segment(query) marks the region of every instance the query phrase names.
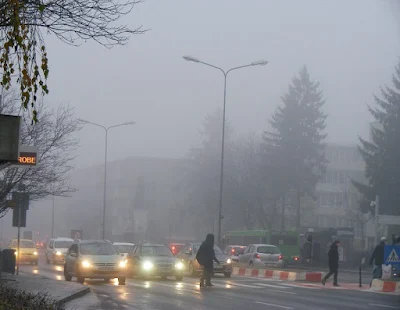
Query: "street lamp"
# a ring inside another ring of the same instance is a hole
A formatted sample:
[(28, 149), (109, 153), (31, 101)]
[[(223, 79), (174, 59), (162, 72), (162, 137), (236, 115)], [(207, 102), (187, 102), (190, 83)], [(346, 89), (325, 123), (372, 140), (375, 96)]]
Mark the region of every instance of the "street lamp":
[(221, 68), (211, 64), (202, 61), (194, 57), (190, 56), (183, 56), (184, 60), (191, 62), (199, 63), (218, 70), (224, 75), (224, 89), (223, 110), (222, 133), (221, 155), (220, 172), (220, 177), (219, 200), (219, 205), (218, 228), (218, 232), (217, 241), (220, 246), (221, 240), (221, 225), (222, 215), (223, 193), (223, 180), (224, 174), (223, 176), (224, 171), (223, 167), (224, 161), (225, 125), (226, 96), (226, 92), (227, 78), (228, 74), (232, 71), (248, 67), (257, 66), (263, 66), (269, 63), (265, 60), (256, 61), (249, 64), (235, 67), (229, 69), (225, 71)]
[(90, 124), (101, 128), (104, 129), (105, 133), (105, 148), (104, 169), (104, 179), (103, 200), (103, 206), (102, 233), (102, 239), (105, 239), (105, 226), (106, 206), (106, 198), (107, 166), (107, 150), (108, 136), (108, 132), (110, 129), (122, 126), (133, 125), (136, 123), (132, 121), (106, 127), (99, 124), (95, 123), (82, 119), (78, 119), (79, 122), (86, 124)]

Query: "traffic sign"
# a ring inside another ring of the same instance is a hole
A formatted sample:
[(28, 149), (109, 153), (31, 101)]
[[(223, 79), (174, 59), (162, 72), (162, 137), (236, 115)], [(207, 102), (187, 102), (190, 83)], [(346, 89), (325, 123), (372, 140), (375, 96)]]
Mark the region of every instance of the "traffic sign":
[(385, 264), (396, 265), (400, 265), (400, 245), (386, 245), (384, 250), (384, 254)]

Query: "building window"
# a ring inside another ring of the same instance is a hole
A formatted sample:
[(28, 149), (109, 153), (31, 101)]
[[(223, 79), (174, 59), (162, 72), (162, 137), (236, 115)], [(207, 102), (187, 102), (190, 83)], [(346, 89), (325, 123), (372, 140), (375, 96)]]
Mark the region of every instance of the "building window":
[(339, 177), (339, 182), (340, 184), (344, 184), (345, 182), (345, 177), (343, 173), (338, 173)]

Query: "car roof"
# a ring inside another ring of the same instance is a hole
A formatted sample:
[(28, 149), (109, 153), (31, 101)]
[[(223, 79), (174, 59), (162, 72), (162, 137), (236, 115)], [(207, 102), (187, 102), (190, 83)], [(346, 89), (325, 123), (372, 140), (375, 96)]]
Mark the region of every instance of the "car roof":
[(230, 245), (227, 247), (239, 247), (244, 248), (248, 246), (240, 245)]
[(163, 246), (168, 247), (164, 244), (160, 244), (152, 243), (144, 243), (140, 245), (143, 246)]
[(76, 243), (83, 244), (97, 243), (112, 244), (109, 241), (103, 240), (80, 240)]
[[(28, 241), (33, 242), (33, 240), (29, 239), (20, 239), (20, 241)], [(11, 242), (15, 242), (13, 241), (18, 242), (18, 240), (16, 237), (14, 240), (13, 238)]]
[(134, 246), (135, 244), (134, 243), (122, 242), (114, 242), (113, 245), (129, 245)]
[(273, 247), (277, 247), (277, 246), (270, 244), (251, 244), (251, 245), (259, 247), (257, 246), (266, 246)]
[(74, 239), (63, 237), (58, 237), (54, 238), (50, 239), (50, 240), (59, 241), (74, 241)]

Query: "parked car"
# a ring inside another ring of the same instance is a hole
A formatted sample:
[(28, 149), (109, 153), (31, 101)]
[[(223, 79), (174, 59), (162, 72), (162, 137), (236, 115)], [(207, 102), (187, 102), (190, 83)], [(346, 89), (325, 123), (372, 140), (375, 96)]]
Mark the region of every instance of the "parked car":
[(64, 268), (64, 276), (66, 281), (70, 281), (74, 275), (80, 283), (84, 282), (85, 278), (96, 279), (103, 279), (107, 282), (113, 278), (118, 278), (119, 285), (125, 285), (127, 270), (127, 262), (110, 242), (102, 240), (93, 241), (85, 240), (72, 244), (67, 253)]
[(128, 265), (134, 276), (148, 277), (155, 276), (166, 278), (170, 276), (174, 276), (178, 282), (183, 279), (184, 267), (183, 263), (173, 255), (172, 251), (168, 246), (161, 244), (156, 244), (146, 243), (135, 246), (133, 252), (128, 255)]
[(59, 263), (64, 263), (66, 254), (71, 245), (73, 244), (74, 240), (70, 238), (53, 238), (49, 240), (46, 250), (45, 257), (47, 264), (54, 263), (52, 264)]
[(233, 264), (234, 263), (238, 263), (239, 261), (239, 255), (242, 255), (246, 248), (246, 246), (238, 245), (230, 245), (226, 247), (224, 253), (231, 258)]
[(131, 253), (135, 246), (135, 244), (133, 243), (115, 242), (113, 244), (121, 255), (122, 253), (125, 259), (129, 258), (128, 257), (128, 254)]
[[(195, 276), (200, 272), (202, 272), (202, 268), (196, 259), (196, 255), (201, 243), (191, 243), (185, 245), (181, 251), (177, 256), (177, 257), (181, 259), (190, 275)], [(214, 246), (214, 249), (216, 257), (220, 262), (219, 266), (215, 261), (213, 271), (215, 273), (224, 274), (225, 277), (229, 278), (232, 273), (232, 262), (230, 258), (225, 254), (221, 250), (218, 246)]]
[(8, 247), (15, 250), (16, 260), (20, 262), (21, 263), (30, 263), (34, 265), (38, 265), (38, 252), (35, 244), (32, 240), (26, 239), (20, 239), (19, 250), (19, 254), (18, 251), (18, 241), (17, 239), (13, 239)]
[(242, 255), (239, 256), (239, 262), (247, 264), (250, 266), (270, 266), (282, 268), (284, 266), (284, 262), (283, 257), (278, 247), (273, 245), (265, 244), (250, 244), (245, 250)]

